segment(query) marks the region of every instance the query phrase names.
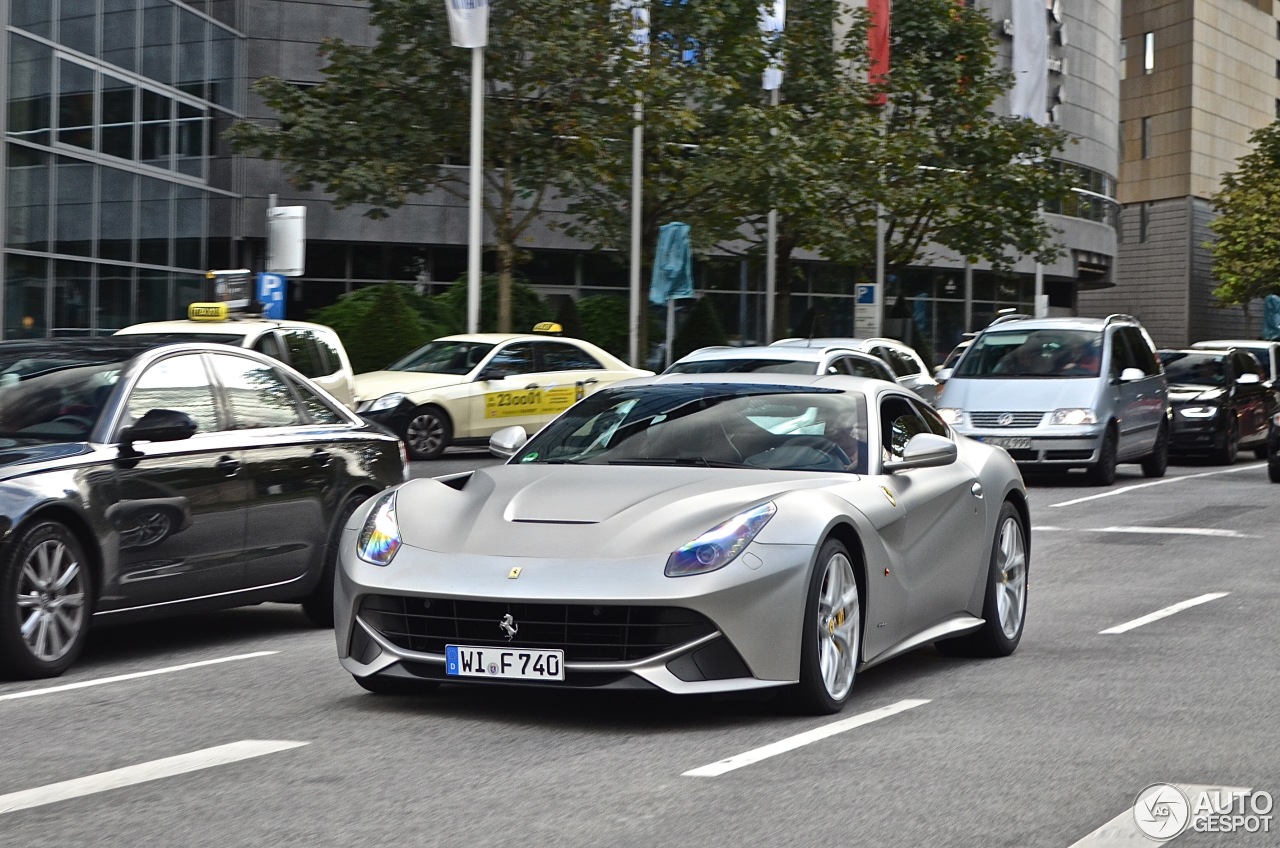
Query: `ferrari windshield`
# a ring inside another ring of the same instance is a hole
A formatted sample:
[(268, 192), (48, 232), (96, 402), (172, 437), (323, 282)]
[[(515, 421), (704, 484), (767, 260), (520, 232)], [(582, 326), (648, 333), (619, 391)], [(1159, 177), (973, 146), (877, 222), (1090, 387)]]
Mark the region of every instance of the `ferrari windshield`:
[(36, 349), (24, 344), (19, 350), (0, 350), (0, 437), (62, 442), (87, 441), (125, 364), (137, 352), (132, 350), (111, 351), (76, 348), (61, 350), (54, 344)]
[(1095, 330), (1054, 329), (1014, 330), (982, 333), (970, 346), (956, 368), (955, 376), (973, 378), (1066, 378), (1099, 376), (1101, 364), (1102, 334)]
[(512, 463), (568, 463), (726, 467), (864, 473), (868, 462), (866, 401), (862, 394), (831, 389), (788, 386), (690, 383), (620, 387), (599, 391), (570, 408), (513, 456)]
[(458, 375), (465, 375), (474, 369), (493, 348), (494, 344), (462, 341), (439, 340), (428, 343), (387, 367), (387, 370)]

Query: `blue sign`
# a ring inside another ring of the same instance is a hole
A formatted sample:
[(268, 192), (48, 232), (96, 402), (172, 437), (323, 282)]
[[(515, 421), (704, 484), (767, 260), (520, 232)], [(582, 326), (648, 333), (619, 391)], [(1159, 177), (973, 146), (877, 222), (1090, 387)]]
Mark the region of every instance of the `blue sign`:
[(876, 284), (872, 283), (857, 284), (855, 288), (856, 296), (855, 304), (864, 305), (874, 305)]
[(259, 273), (257, 279), (257, 299), (263, 306), (263, 317), (280, 320), (285, 319), (285, 301), (286, 279), (283, 275), (271, 273)]

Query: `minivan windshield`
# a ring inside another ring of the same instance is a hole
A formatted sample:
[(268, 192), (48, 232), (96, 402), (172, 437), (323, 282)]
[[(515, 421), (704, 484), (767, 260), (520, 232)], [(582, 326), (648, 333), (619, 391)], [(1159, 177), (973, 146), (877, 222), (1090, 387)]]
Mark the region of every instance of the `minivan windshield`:
[(1050, 329), (1014, 329), (982, 333), (973, 343), (960, 361), (954, 376), (972, 378), (1097, 378), (1101, 372), (1102, 332), (1093, 330)]

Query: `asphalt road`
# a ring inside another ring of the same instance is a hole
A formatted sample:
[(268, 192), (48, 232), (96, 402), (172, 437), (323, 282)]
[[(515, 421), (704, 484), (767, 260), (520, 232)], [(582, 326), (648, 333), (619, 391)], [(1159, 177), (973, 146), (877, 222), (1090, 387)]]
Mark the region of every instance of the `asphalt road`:
[[(1030, 480), (1034, 527), (1028, 626), (1019, 651), (1007, 660), (956, 660), (927, 647), (863, 673), (843, 714), (821, 718), (782, 715), (768, 696), (702, 698), (448, 687), (429, 697), (387, 698), (364, 693), (337, 665), (331, 633), (309, 629), (297, 609), (271, 605), (96, 632), (82, 661), (58, 681), (0, 683), (0, 846), (422, 845), (427, 846), (1073, 846), (1155, 845), (1132, 833), (1109, 840), (1089, 835), (1130, 810), (1140, 789), (1157, 782), (1280, 790), (1280, 595), (1275, 570), (1280, 538), (1280, 486), (1269, 485), (1263, 465), (1252, 460), (1231, 467), (1173, 466), (1164, 481), (1147, 481), (1127, 465), (1114, 488), (1095, 489), (1074, 478)], [(712, 777), (684, 773), (841, 721), (859, 725)], [(1183, 846), (1278, 845), (1275, 834), (1184, 834), (1172, 844)], [(1215, 593), (1228, 593), (1122, 632), (1101, 633), (1166, 607)], [(455, 452), (419, 473), (443, 473), (487, 460), (482, 452)], [(900, 712), (872, 723), (846, 721), (895, 704)], [(250, 740), (299, 745), (233, 745)]]

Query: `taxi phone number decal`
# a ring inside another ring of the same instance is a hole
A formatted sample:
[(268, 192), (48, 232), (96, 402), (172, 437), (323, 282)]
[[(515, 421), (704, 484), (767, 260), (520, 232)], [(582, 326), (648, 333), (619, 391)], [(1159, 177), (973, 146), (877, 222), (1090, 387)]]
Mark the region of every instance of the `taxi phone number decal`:
[(554, 415), (569, 407), (582, 396), (582, 386), (567, 385), (555, 387), (530, 389), (519, 391), (503, 391), (487, 393), (485, 397), (485, 418), (512, 417), (530, 415)]

